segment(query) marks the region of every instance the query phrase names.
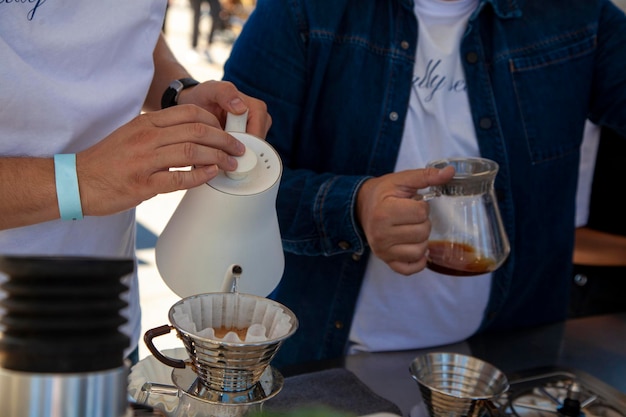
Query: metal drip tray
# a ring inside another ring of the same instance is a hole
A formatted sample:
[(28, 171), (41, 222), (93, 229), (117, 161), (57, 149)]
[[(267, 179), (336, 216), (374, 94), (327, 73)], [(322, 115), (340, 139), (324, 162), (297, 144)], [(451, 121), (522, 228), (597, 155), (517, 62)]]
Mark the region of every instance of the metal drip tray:
[(598, 379), (581, 371), (564, 368), (548, 367), (550, 368), (539, 368), (507, 375), (510, 383), (510, 389), (495, 402), (503, 415), (517, 417), (551, 417), (555, 415), (560, 416), (573, 417), (570, 410), (563, 405), (571, 402), (572, 396), (571, 390), (576, 386), (576, 402), (580, 404), (580, 412), (586, 417), (626, 417), (626, 395)]

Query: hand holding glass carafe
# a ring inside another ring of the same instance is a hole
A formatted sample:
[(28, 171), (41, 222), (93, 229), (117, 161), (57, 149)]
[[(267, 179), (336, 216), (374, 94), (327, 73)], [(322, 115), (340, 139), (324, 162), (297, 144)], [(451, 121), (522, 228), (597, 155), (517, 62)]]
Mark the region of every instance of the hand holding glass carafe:
[(455, 169), (455, 174), (451, 181), (442, 186), (431, 186), (428, 193), (418, 194), (417, 198), (427, 200), (430, 206), (430, 219), (432, 227), (428, 243), (428, 256), (427, 267), (433, 271), (448, 275), (459, 276), (472, 276), (494, 271), (504, 263), (510, 251), (510, 245), (502, 221), (494, 191), (494, 183), (499, 167), (496, 162), (482, 158), (450, 158), (430, 162), (427, 167), (443, 168), (451, 164)]

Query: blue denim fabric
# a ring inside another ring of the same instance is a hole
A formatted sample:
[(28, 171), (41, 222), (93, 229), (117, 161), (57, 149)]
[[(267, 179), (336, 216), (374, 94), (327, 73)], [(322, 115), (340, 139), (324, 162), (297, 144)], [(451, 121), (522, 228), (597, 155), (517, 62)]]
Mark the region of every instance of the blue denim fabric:
[[(365, 178), (393, 172), (401, 139), (411, 88), (417, 32), (412, 0), (259, 0), (225, 66), (225, 79), (233, 82), (243, 91), (266, 101), (274, 122), (267, 140), (278, 150), (285, 166), (277, 206), (287, 265), (281, 284), (271, 297), (293, 309), (300, 321), (299, 331), (286, 341), (273, 363), (278, 367), (295, 363), (336, 357), (344, 354), (350, 325), (369, 250), (354, 215), (355, 193)], [(495, 187), (513, 252), (504, 266), (494, 274), (491, 296), (480, 332), (540, 325), (565, 319), (571, 273), (579, 147), (586, 118), (626, 135), (626, 16), (607, 0), (483, 0), (471, 18), (461, 48), (471, 108), (481, 154), (501, 164)]]

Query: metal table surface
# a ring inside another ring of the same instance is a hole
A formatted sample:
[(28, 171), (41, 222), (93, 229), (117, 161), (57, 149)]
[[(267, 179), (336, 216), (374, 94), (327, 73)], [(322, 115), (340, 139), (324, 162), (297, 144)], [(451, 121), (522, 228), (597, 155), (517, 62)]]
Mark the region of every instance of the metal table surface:
[(516, 372), (543, 367), (558, 367), (582, 371), (596, 378), (626, 394), (626, 313), (574, 319), (561, 323), (511, 332), (476, 336), (462, 343), (421, 350), (360, 354), (348, 356), (339, 361), (314, 364), (301, 368), (299, 372), (308, 372), (334, 366), (342, 366), (352, 372), (376, 393), (398, 405), (405, 416), (409, 416), (409, 411), (417, 402), (421, 401), (418, 386), (409, 374), (409, 366), (413, 358), (426, 352), (441, 351), (460, 353), (477, 357), (494, 365), (506, 373)]

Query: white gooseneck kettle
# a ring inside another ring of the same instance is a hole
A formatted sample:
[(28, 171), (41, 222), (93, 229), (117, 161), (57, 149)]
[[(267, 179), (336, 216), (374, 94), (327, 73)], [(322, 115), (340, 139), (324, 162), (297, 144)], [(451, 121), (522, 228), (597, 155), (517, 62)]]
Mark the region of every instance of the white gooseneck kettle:
[[(277, 153), (267, 142), (245, 132), (247, 114), (239, 116), (229, 113), (225, 130), (246, 145), (246, 153), (238, 159), (237, 171), (226, 173), (221, 171), (218, 176), (207, 183), (187, 191), (157, 241), (155, 254), (157, 267), (162, 278), (171, 290), (181, 297), (210, 292), (227, 292), (233, 289), (235, 277), (237, 291), (266, 297), (278, 285), (284, 270), (284, 258), (275, 204), (282, 171), (282, 163)], [(233, 276), (233, 269), (239, 272)]]

